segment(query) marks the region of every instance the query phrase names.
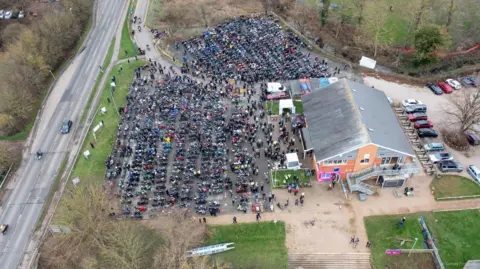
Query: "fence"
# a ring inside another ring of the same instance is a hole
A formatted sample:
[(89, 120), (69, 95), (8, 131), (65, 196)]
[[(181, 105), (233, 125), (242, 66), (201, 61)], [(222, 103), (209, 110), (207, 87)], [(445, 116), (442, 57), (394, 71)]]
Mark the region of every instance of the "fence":
[(437, 269), (445, 269), (445, 268), (439, 254), (438, 249), (435, 244), (434, 240), (430, 233), (426, 224), (422, 216), (421, 215), (419, 221), (424, 231), (426, 232), (428, 241), (431, 242), (431, 246), (433, 251), (433, 258), (435, 265)]

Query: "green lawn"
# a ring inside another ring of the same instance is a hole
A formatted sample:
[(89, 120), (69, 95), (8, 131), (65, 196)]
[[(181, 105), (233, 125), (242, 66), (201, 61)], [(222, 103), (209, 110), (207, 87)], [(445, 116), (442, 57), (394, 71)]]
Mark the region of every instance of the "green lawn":
[[(243, 215), (238, 215), (237, 220), (238, 224), (219, 226), (210, 226), (209, 229), (210, 238), (206, 239), (206, 245), (214, 244), (234, 242), (235, 249), (226, 252), (213, 255), (213, 257), (241, 268), (287, 269), (287, 249), (285, 245), (285, 224), (282, 222), (273, 223), (275, 222), (241, 223)], [(248, 215), (249, 218), (255, 217)]]
[[(117, 130), (119, 119), (113, 102), (107, 103), (107, 97), (111, 98), (110, 90), (111, 76), (116, 76), (117, 85), (114, 93), (115, 101), (118, 107), (124, 105), (127, 93), (133, 77), (134, 69), (144, 64), (144, 61), (134, 61), (129, 64), (123, 63), (114, 67), (109, 75), (108, 79), (102, 89), (101, 98), (98, 109), (105, 107), (107, 111), (103, 116), (99, 111), (94, 120), (91, 128), (84, 142), (79, 156), (72, 172), (72, 178), (79, 177), (80, 181), (85, 180), (94, 180), (99, 182), (103, 182), (106, 168), (104, 164), (105, 159), (110, 155)], [(97, 140), (95, 143), (95, 149), (92, 149), (89, 142), (95, 140), (92, 133), (92, 129), (101, 122), (102, 119), (105, 125), (96, 133)], [(91, 154), (88, 160), (83, 157), (83, 151), (89, 150)], [(123, 66), (123, 71), (118, 74), (119, 66)]]
[[(92, 100), (96, 94), (97, 90), (102, 79), (104, 73), (103, 72), (99, 72), (97, 79), (92, 92), (88, 100), (86, 107), (83, 112), (82, 115), (80, 123), (84, 123), (86, 117), (90, 108)], [(107, 53), (106, 57), (102, 65), (102, 70), (106, 70), (108, 66), (109, 65), (113, 55), (115, 43), (115, 36), (112, 40), (108, 50)]]
[(476, 260), (480, 259), (480, 253), (479, 249), (480, 243), (480, 227), (479, 223), (480, 219), (480, 210), (466, 210), (462, 211), (440, 212), (432, 213), (432, 217), (430, 222), (427, 222), (429, 229), (436, 241), (437, 246), (439, 249), (441, 257), (446, 269), (461, 269), (468, 260), (476, 259)]
[[(439, 250), (442, 261), (447, 269), (461, 269), (468, 260), (475, 259), (480, 259), (480, 252), (477, 250), (480, 245), (480, 225), (478, 225), (480, 218), (480, 210), (466, 210), (464, 211), (438, 212), (426, 212), (408, 215), (382, 216), (368, 217), (364, 219), (365, 224), (369, 240), (372, 244), (371, 249), (374, 268), (387, 268), (387, 264), (392, 262), (391, 259), (384, 254), (386, 249), (408, 249), (412, 247), (413, 242), (405, 242), (402, 247), (400, 244), (401, 240), (396, 240), (396, 238), (414, 240), (415, 236), (419, 239), (414, 248), (423, 249), (423, 236), (421, 232), (421, 227), (418, 221), (419, 216), (423, 216)], [(407, 218), (404, 228), (398, 228), (396, 224), (403, 216)]]
[[(126, 17), (125, 18), (122, 30), (121, 41), (120, 46), (119, 59), (124, 59), (138, 55), (138, 51), (137, 51), (135, 46), (133, 43), (133, 38), (130, 33), (131, 33), (130, 20), (130, 9), (135, 9), (136, 1), (131, 1), (130, 7)], [(125, 53), (126, 50), (128, 54)]]
[(273, 186), (277, 188), (283, 188), (286, 184), (293, 183), (294, 183), (293, 176), (295, 175), (299, 178), (299, 182), (302, 183), (307, 183), (311, 182), (310, 177), (305, 176), (305, 170), (301, 169), (299, 170), (276, 170), (271, 171)]
[[(435, 178), (430, 185), (430, 187), (433, 191), (434, 195), (436, 199), (450, 197), (465, 196), (480, 195), (480, 185), (468, 178), (460, 176), (454, 175), (446, 175), (439, 178)], [(444, 199), (447, 200), (452, 200), (450, 199)]]
[[(419, 238), (414, 248), (422, 249), (423, 236), (421, 232), (421, 227), (418, 221), (419, 215), (406, 215), (406, 222), (402, 229), (397, 226), (397, 224), (404, 215), (396, 215), (394, 216), (382, 216), (368, 217), (364, 219), (365, 225), (367, 232), (368, 238), (371, 243), (372, 261), (374, 268), (385, 268), (386, 260), (385, 249), (407, 249), (412, 248), (415, 238)], [(404, 239), (412, 241), (405, 241), (403, 245), (400, 244)], [(365, 241), (360, 243), (365, 244)]]
[[(275, 115), (279, 115), (279, 101), (267, 101), (267, 115), (269, 112), (271, 108), (272, 110), (272, 114)], [(294, 103), (296, 114), (303, 114), (303, 104), (301, 100), (295, 100)]]

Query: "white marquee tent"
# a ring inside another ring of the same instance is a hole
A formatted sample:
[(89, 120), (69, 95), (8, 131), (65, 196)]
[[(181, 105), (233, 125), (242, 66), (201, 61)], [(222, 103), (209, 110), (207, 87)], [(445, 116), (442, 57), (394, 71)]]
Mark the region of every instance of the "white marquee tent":
[(282, 114), (284, 109), (290, 109), (292, 113), (295, 113), (295, 108), (292, 99), (283, 99), (279, 101), (279, 113)]

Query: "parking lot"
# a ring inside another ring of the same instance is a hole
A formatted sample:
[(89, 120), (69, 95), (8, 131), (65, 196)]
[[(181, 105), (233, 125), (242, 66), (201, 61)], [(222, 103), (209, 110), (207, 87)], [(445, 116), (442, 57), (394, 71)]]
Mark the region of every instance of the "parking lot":
[[(478, 148), (472, 146), (468, 152), (461, 152), (451, 149), (444, 142), (440, 130), (443, 128), (452, 128), (449, 122), (449, 115), (445, 112), (445, 108), (451, 106), (451, 102), (452, 98), (457, 98), (461, 95), (463, 91), (472, 91), (475, 89), (465, 87), (450, 94), (437, 95), (433, 94), (431, 90), (426, 87), (421, 88), (408, 85), (395, 83), (382, 80), (372, 77), (365, 77), (364, 80), (367, 85), (372, 86), (380, 90), (384, 91), (387, 96), (391, 97), (394, 103), (398, 103), (406, 99), (415, 99), (424, 103), (427, 107), (427, 111), (428, 119), (432, 121), (435, 129), (439, 135), (437, 138), (421, 138), (419, 143), (424, 144), (432, 142), (439, 142), (443, 143), (445, 147), (445, 151), (452, 153), (454, 159), (462, 164), (465, 168), (469, 165), (480, 165), (480, 157), (478, 153)], [(461, 174), (467, 177), (471, 177), (464, 171)]]

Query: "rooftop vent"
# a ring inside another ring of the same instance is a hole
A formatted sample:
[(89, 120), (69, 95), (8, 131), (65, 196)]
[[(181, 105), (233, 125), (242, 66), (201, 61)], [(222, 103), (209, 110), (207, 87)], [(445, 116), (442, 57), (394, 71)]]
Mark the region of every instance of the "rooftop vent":
[(354, 89), (351, 90), (354, 92), (356, 92), (356, 90)]
[(360, 107), (360, 110), (364, 111), (364, 108), (362, 107)]
[(367, 129), (371, 132), (375, 131), (373, 130), (375, 129), (369, 128)]

